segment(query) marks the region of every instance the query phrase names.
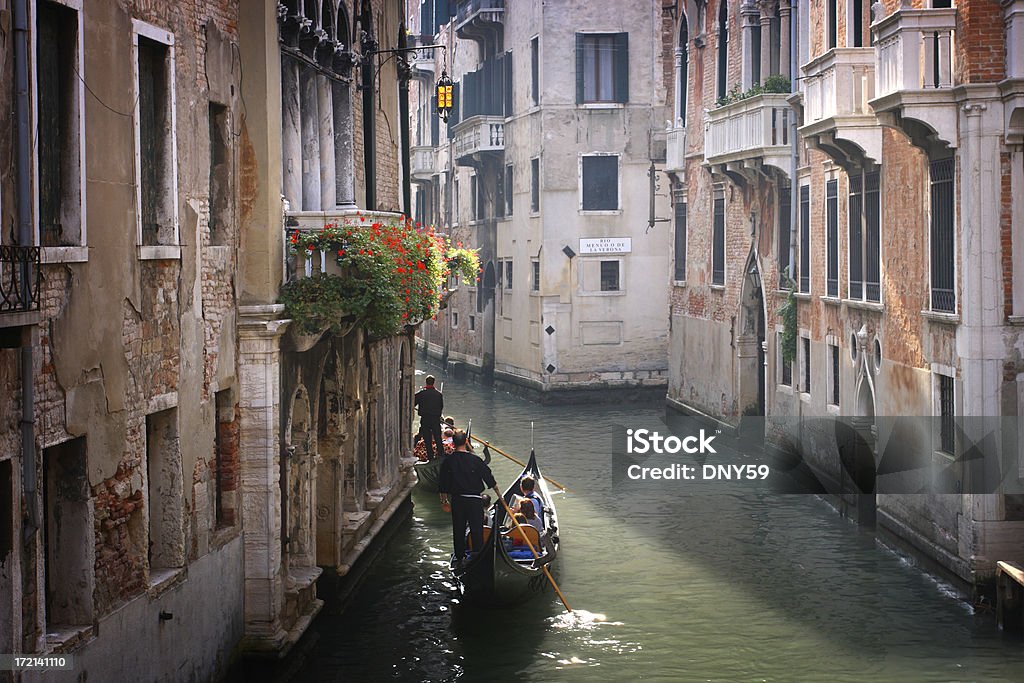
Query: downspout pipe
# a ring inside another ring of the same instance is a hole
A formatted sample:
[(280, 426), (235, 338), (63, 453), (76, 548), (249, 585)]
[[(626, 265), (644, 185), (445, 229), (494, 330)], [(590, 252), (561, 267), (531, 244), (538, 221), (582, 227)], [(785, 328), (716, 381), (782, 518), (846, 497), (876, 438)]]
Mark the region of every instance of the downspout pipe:
[[(13, 0), (16, 138), (16, 196), (19, 246), (31, 246), (34, 241), (31, 208), (31, 145), (29, 85), (29, 33), (28, 0)], [(37, 494), (37, 468), (34, 433), (35, 422), (34, 407), (34, 365), (32, 335), (23, 335), (21, 354), (22, 414), (21, 423), (22, 451), (22, 482), (29, 523), (23, 528), (23, 541), (27, 544), (34, 537), (39, 525)], [(32, 287), (30, 265), (26, 262), (20, 269), (22, 302), (27, 308), (30, 303)]]
[[(799, 162), (799, 154), (797, 126), (797, 108), (793, 104), (789, 130), (791, 148), (790, 171), (790, 226), (789, 255), (789, 275), (791, 279), (796, 271), (796, 263), (797, 225), (799, 214), (799, 186), (797, 178), (797, 170)], [(808, 0), (791, 0), (791, 8), (789, 20), (790, 40), (790, 72), (791, 94), (797, 93), (798, 71), (797, 56), (799, 51), (798, 36), (798, 22), (797, 18), (799, 2)]]
[[(400, 52), (399, 60), (397, 64), (399, 80), (399, 103), (400, 136), (402, 168), (402, 210), (407, 217), (412, 217), (411, 194), (411, 163), (409, 96), (410, 67), (405, 54)], [(400, 27), (398, 42), (398, 49), (404, 49), (408, 47), (406, 24), (402, 23)]]
[(371, 211), (376, 210), (376, 148), (375, 103), (376, 95), (374, 67), (377, 60), (378, 43), (370, 32), (372, 27), (369, 5), (364, 5), (361, 23), (363, 27), (362, 44), (362, 95), (364, 159), (365, 195), (366, 209)]

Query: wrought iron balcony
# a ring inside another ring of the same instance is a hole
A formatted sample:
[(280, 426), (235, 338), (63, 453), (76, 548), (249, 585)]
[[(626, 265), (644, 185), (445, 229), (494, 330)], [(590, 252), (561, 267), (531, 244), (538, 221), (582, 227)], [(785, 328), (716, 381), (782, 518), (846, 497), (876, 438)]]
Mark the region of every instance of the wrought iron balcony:
[(881, 127), (868, 102), (874, 97), (875, 79), (874, 65), (875, 53), (874, 48), (834, 48), (803, 66), (804, 124), (798, 131), (810, 144), (826, 153), (838, 164), (846, 168), (877, 163), (881, 160)]
[(881, 123), (901, 128), (917, 146), (927, 149), (936, 145), (955, 145), (957, 132), (957, 105), (953, 94), (955, 67), (954, 35), (957, 8), (933, 8), (929, 9), (900, 9), (872, 25), (877, 62), (875, 96), (870, 103)]
[(483, 42), (501, 33), (505, 8), (505, 0), (459, 0), (457, 7), (456, 24), (456, 32), (459, 38)]
[[(15, 319), (21, 320), (24, 316), (17, 315), (39, 311), (40, 307), (41, 274), (40, 265), (41, 249), (33, 246), (0, 245), (0, 326), (11, 324), (20, 324)], [(25, 323), (33, 321), (25, 319)]]
[(417, 179), (428, 180), (438, 172), (437, 156), (435, 148), (428, 145), (422, 146), (413, 146), (411, 150), (410, 168), (413, 178)]
[(682, 125), (681, 121), (678, 121), (674, 127), (669, 128), (666, 132), (666, 171), (672, 173), (681, 174), (685, 174), (686, 134), (686, 129)]
[(504, 118), (500, 116), (475, 116), (458, 123), (455, 128), (454, 145), (454, 154), (458, 163), (463, 164), (473, 160), (478, 160), (484, 155), (504, 152)]
[(787, 101), (788, 93), (767, 93), (750, 97), (709, 111), (706, 118), (705, 141), (705, 163), (711, 166), (713, 172), (725, 174), (734, 180), (740, 181), (768, 171), (765, 167), (773, 167), (788, 176), (790, 163), (790, 150), (789, 127), (793, 114)]

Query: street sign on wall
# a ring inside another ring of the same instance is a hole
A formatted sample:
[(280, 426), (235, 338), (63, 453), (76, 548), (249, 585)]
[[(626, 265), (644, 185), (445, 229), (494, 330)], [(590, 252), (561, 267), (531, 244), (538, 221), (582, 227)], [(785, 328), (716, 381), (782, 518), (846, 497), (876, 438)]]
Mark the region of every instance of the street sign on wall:
[(631, 252), (631, 238), (627, 237), (620, 238), (580, 238), (580, 254), (618, 254)]

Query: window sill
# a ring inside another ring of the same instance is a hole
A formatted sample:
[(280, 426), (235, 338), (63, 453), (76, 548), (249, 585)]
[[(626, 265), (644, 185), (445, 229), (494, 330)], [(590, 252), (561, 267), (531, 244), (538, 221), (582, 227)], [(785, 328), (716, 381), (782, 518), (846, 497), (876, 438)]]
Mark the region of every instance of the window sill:
[(811, 394), (807, 392), (801, 391), (799, 393), (799, 397), (802, 402), (809, 404), (811, 401)]
[(41, 262), (45, 264), (68, 263), (80, 263), (88, 261), (88, 246), (64, 246), (60, 247), (41, 247)]
[(591, 102), (587, 103), (580, 103), (576, 106), (581, 109), (602, 110), (609, 110), (622, 109), (625, 107), (625, 103), (615, 102)]
[(713, 291), (724, 292), (726, 288), (724, 284), (712, 284), (708, 287)]
[(626, 290), (606, 291), (592, 291), (582, 290), (578, 292), (580, 296), (614, 297), (617, 296), (626, 296)]
[(827, 414), (831, 415), (836, 416), (840, 415), (840, 406), (833, 404), (826, 404), (826, 410)]
[(825, 304), (833, 306), (839, 306), (842, 304), (842, 300), (837, 297), (823, 295), (818, 298)]
[(842, 303), (848, 307), (863, 310), (878, 312), (884, 312), (885, 308), (883, 304), (861, 300), (843, 299)]
[(177, 260), (181, 258), (181, 247), (177, 245), (167, 245), (145, 246), (140, 245), (138, 248), (138, 258), (141, 260)]
[(1007, 320), (1008, 324), (1013, 325), (1024, 325), (1024, 315), (1010, 315)]
[(673, 284), (674, 287), (678, 287), (682, 288), (687, 286), (687, 284), (686, 280), (673, 280), (672, 284)]
[(951, 313), (927, 310), (922, 310), (921, 313), (922, 317), (932, 322), (943, 324), (957, 325), (960, 324), (960, 316), (955, 313)]
[(187, 575), (187, 571), (185, 567), (174, 568), (151, 570), (150, 575), (150, 583), (147, 592), (150, 598), (158, 598), (172, 588), (184, 582)]
[(589, 210), (581, 208), (577, 210), (579, 215), (599, 216), (603, 215), (608, 216), (622, 215), (622, 209), (606, 210)]
[(794, 391), (791, 386), (782, 384), (778, 384), (776, 387), (777, 392), (781, 393), (788, 396), (794, 396)]
[(66, 626), (56, 625), (53, 630), (45, 633), (45, 653), (50, 654), (62, 654), (76, 650), (84, 643), (95, 638), (95, 631), (93, 625), (84, 625), (78, 626), (70, 625)]
[(799, 300), (804, 301), (809, 301), (813, 299), (812, 294), (808, 292), (794, 292), (794, 297)]
[(542, 293), (538, 290), (531, 290), (528, 294), (532, 297), (541, 297)]
[(532, 210), (528, 213), (528, 217), (533, 218), (538, 218), (541, 216), (541, 212), (538, 210), (534, 211)]

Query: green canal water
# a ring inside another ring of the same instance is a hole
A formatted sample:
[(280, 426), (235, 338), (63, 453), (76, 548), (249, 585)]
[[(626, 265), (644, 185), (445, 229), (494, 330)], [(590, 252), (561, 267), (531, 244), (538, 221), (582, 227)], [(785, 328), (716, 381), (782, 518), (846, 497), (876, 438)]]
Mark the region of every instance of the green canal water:
[[(463, 604), (446, 568), (451, 546), (450, 518), (440, 510), (436, 494), (415, 493), (413, 519), (402, 526), (374, 564), (363, 586), (343, 613), (319, 615), (295, 659), (290, 681), (776, 681), (780, 682), (899, 681), (1024, 681), (1024, 643), (1002, 636), (989, 613), (977, 612), (956, 597), (953, 589), (879, 543), (873, 533), (861, 531), (814, 496), (769, 494), (739, 484), (719, 487), (705, 494), (675, 485), (617, 491), (611, 480), (612, 425), (665, 429), (661, 405), (543, 406), (444, 376), (445, 409), (463, 422), (472, 417), (473, 433), (524, 459), (530, 448), (531, 421), (536, 425), (536, 447), (544, 473), (573, 489), (556, 497), (563, 539), (556, 577), (578, 618), (568, 618), (553, 592), (509, 610), (478, 610)], [(519, 472), (519, 467), (496, 455), (492, 467), (502, 487)]]

